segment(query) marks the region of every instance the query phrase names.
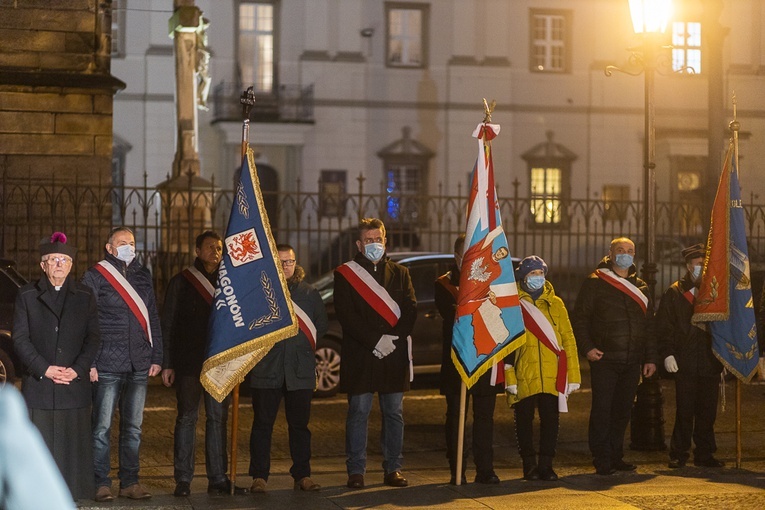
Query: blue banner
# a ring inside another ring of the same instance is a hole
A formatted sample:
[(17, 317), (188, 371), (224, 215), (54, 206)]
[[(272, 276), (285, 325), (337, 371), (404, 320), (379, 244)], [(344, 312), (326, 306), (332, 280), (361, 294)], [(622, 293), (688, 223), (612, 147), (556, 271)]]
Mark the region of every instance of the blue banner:
[(268, 352), (276, 342), (297, 335), (298, 326), (263, 202), (254, 162), (252, 150), (248, 149), (242, 167), (224, 240), (224, 253), (218, 271), (218, 279), (212, 305), (213, 309), (209, 323), (207, 352), (200, 379), (207, 391), (219, 401), (223, 400), (246, 375)]

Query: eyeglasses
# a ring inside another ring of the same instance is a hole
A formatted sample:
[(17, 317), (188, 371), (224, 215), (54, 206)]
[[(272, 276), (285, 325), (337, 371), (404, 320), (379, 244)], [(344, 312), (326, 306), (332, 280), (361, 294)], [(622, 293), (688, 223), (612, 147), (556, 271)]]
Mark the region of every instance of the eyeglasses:
[(289, 259), (285, 260), (281, 260), (281, 264), (284, 266), (294, 266), (296, 262), (296, 260), (294, 259)]
[(71, 263), (72, 261), (73, 260), (67, 257), (51, 257), (46, 260), (47, 264), (51, 266), (60, 264), (61, 265), (66, 265)]

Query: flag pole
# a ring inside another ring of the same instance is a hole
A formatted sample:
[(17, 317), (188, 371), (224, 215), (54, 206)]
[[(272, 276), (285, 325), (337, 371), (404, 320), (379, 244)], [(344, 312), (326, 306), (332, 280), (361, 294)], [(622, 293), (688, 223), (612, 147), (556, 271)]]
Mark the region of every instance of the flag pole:
[[(230, 482), (230, 494), (234, 496), (236, 488), (238, 431), (239, 385), (238, 383), (232, 391), (232, 401), (231, 405), (232, 409), (231, 421), (230, 448), (231, 452), (230, 457), (229, 476)], [(243, 120), (240, 169), (242, 167), (241, 162), (243, 162), (247, 152), (249, 136), (249, 119), (250, 111), (255, 102), (253, 86), (251, 86), (243, 92), (240, 98), (240, 102), (242, 106)]]
[[(737, 376), (736, 381), (736, 395), (735, 399), (736, 405), (736, 468), (741, 469), (742, 454), (741, 421), (741, 381)], [(735, 168), (738, 178), (739, 144), (738, 133), (740, 128), (740, 124), (737, 120), (737, 101), (735, 91), (733, 93), (733, 120), (730, 122), (729, 127), (733, 134), (734, 148), (734, 159), (736, 163)]]
[(458, 439), (456, 456), (455, 475), (456, 486), (461, 485), (462, 479), (463, 450), (464, 444), (465, 421), (466, 401), (466, 385), (463, 379), (461, 380), (459, 413), (458, 432)]

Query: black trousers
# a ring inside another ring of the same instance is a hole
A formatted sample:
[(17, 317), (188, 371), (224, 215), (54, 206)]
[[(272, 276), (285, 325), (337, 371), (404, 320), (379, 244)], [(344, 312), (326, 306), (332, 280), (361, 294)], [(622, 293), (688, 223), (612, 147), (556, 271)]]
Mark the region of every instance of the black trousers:
[[(466, 419), (470, 398), (473, 400), (473, 420), (472, 445), (477, 474), (481, 476), (488, 476), (494, 474), (493, 461), (493, 419), (496, 402), (496, 395), (472, 395), (468, 392), (463, 420)], [(459, 416), (460, 398), (459, 394), (446, 394), (447, 407), (445, 427), (445, 434), (447, 449), (447, 455), (452, 475), (456, 477), (457, 450), (459, 426)], [(463, 462), (462, 471), (464, 474), (468, 450), (466, 440), (463, 449)]]
[(623, 458), (623, 443), (641, 373), (641, 364), (626, 364), (597, 361), (590, 362), (592, 394), (592, 403), (589, 424), (589, 445), (593, 458), (593, 463), (596, 469), (607, 469)]
[(295, 481), (311, 475), (310, 463), (311, 453), (311, 433), (308, 427), (313, 389), (305, 389), (289, 391), (284, 387), (273, 389), (252, 389), (252, 402), (254, 413), (253, 423), (250, 440), (250, 459), (249, 474), (254, 478), (261, 478), (268, 480), (270, 472), (270, 454), (273, 428), (282, 398), (284, 398), (286, 419), (288, 424), (290, 454), (293, 463), (290, 472)]
[(558, 397), (547, 393), (539, 393), (522, 399), (514, 405), (515, 427), (519, 453), (523, 459), (533, 459), (535, 463), (537, 452), (534, 447), (533, 436), (533, 422), (536, 408), (538, 409), (540, 425), (539, 455), (552, 458), (555, 454), (559, 427)]
[(670, 458), (685, 462), (688, 458), (692, 440), (695, 445), (694, 452), (694, 459), (701, 461), (709, 459), (716, 451), (716, 444), (714, 430), (718, 400), (720, 376), (701, 376), (685, 374), (680, 371), (675, 374), (676, 392), (676, 411), (675, 422), (670, 443)]

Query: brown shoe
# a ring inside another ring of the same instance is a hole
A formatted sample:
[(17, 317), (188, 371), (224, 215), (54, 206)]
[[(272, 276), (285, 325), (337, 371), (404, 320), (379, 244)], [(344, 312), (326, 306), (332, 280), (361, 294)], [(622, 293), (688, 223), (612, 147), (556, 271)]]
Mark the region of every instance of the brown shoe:
[(266, 491), (267, 481), (262, 478), (254, 478), (251, 485), (250, 490), (251, 493), (265, 493)]
[(113, 501), (114, 497), (111, 492), (110, 487), (106, 486), (100, 486), (97, 490), (93, 501), (100, 502), (106, 502)]
[(143, 489), (143, 487), (138, 483), (137, 483), (125, 488), (121, 488), (119, 492), (119, 496), (137, 500), (148, 499), (152, 497), (150, 493)]
[(404, 487), (408, 486), (408, 482), (406, 478), (402, 475), (400, 471), (394, 471), (396, 472), (389, 473), (385, 475), (384, 482), (386, 485), (394, 487)]
[(348, 488), (357, 489), (364, 488), (364, 475), (360, 474), (352, 474), (348, 476), (347, 486)]
[(294, 490), (311, 491), (319, 491), (321, 487), (320, 485), (312, 481), (310, 477), (306, 477), (294, 482)]

